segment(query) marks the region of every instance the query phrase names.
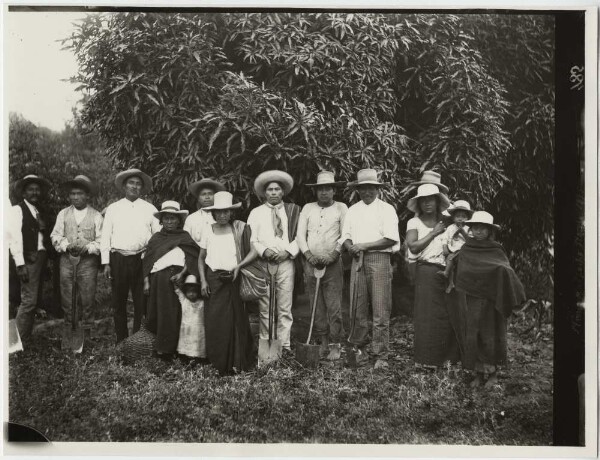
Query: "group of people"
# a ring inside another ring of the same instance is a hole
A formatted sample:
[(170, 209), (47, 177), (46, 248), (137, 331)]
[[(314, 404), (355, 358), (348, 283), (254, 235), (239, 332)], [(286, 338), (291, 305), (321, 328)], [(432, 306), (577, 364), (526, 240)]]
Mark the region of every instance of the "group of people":
[[(99, 269), (111, 282), (116, 341), (120, 342), (129, 336), (126, 305), (130, 291), (134, 304), (133, 333), (143, 325), (156, 335), (155, 354), (166, 360), (176, 354), (207, 359), (223, 374), (248, 370), (253, 366), (253, 340), (241, 288), (251, 286), (258, 304), (260, 339), (268, 339), (271, 299), (277, 310), (275, 327), (285, 355), (291, 354), (294, 288), (305, 282), (311, 304), (318, 295), (314, 329), (322, 360), (340, 360), (344, 343), (352, 347), (360, 366), (372, 362), (375, 370), (388, 367), (392, 281), (391, 254), (401, 250), (398, 218), (394, 207), (378, 196), (382, 185), (375, 169), (361, 169), (353, 182), (336, 181), (332, 171), (320, 171), (311, 187), (317, 200), (302, 207), (284, 200), (294, 187), (293, 178), (285, 171), (271, 170), (257, 175), (253, 190), (263, 203), (251, 210), (246, 223), (233, 218), (241, 206), (218, 180), (203, 179), (191, 184), (189, 190), (196, 198), (199, 209), (190, 215), (177, 201), (163, 201), (160, 211), (141, 197), (152, 190), (152, 179), (137, 168), (117, 173), (115, 183), (125, 196), (105, 209), (104, 216), (87, 204), (97, 187), (83, 174), (66, 183), (70, 205), (59, 213), (53, 229), (49, 229), (39, 206), (40, 195), (49, 183), (39, 176), (28, 175), (16, 184), (24, 199), (13, 208), (13, 225), (8, 244), (23, 286), (16, 321), (21, 338), (27, 340), (31, 334), (41, 272), (50, 244), (60, 255), (61, 297), (67, 327), (70, 319), (74, 267), (70, 257), (77, 256), (76, 278), (84, 318), (91, 321)], [(502, 246), (494, 240), (498, 227), (489, 213), (474, 210), (462, 199), (451, 205), (439, 173), (427, 170), (414, 185), (417, 191), (406, 206), (416, 215), (408, 221), (405, 242), (407, 261), (415, 279), (414, 340), (415, 363), (425, 366), (439, 367), (447, 361), (462, 361), (464, 367), (475, 371), (474, 385), (497, 382), (496, 366), (506, 362), (506, 321), (510, 311), (525, 300), (523, 287), (511, 267)], [(341, 255), (346, 250), (352, 258), (350, 281), (350, 330), (345, 332), (342, 317), (344, 277)], [(336, 190), (346, 186), (355, 189), (360, 200), (349, 208), (335, 198)], [(316, 293), (315, 269), (320, 271), (320, 289)], [(275, 289), (264, 289), (272, 279)], [(453, 220), (450, 226), (444, 223), (445, 217)]]

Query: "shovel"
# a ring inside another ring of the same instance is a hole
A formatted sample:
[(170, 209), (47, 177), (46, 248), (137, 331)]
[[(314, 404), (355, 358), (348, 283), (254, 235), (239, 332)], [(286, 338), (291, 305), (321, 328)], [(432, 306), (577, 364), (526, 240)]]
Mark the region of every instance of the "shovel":
[(269, 315), (268, 331), (269, 337), (268, 339), (259, 339), (258, 358), (258, 366), (260, 367), (272, 362), (276, 361), (281, 357), (282, 351), (282, 346), (281, 342), (277, 337), (277, 312), (276, 289), (276, 281), (275, 276), (278, 270), (278, 264), (268, 263), (268, 270), (270, 277)]
[[(349, 335), (349, 338), (353, 336), (355, 328), (357, 307), (358, 299), (358, 273), (362, 269), (364, 254), (361, 250), (355, 269), (357, 273), (354, 278), (354, 282), (351, 287), (352, 289), (351, 309), (352, 313), (351, 320), (351, 331)], [(355, 347), (348, 350), (347, 359), (347, 364), (351, 367), (356, 368), (358, 364), (357, 361), (357, 356), (361, 354), (360, 350)]]
[(15, 352), (22, 351), (23, 347), (15, 320), (13, 319), (9, 321), (9, 343), (8, 350), (9, 354)]
[(77, 267), (80, 261), (80, 256), (69, 254), (69, 259), (73, 267), (73, 275), (71, 315), (71, 327), (65, 327), (63, 333), (63, 343), (70, 347), (71, 351), (78, 354), (82, 352), (84, 340), (84, 331), (80, 321), (80, 317), (77, 302), (78, 295), (77, 272)]
[(312, 309), (310, 326), (308, 336), (305, 344), (298, 344), (296, 350), (296, 358), (303, 366), (312, 368), (317, 367), (320, 359), (320, 345), (310, 345), (310, 341), (312, 333), (318, 297), (320, 282), (326, 271), (326, 267), (319, 268), (315, 267), (314, 271), (314, 275), (316, 279), (316, 284)]

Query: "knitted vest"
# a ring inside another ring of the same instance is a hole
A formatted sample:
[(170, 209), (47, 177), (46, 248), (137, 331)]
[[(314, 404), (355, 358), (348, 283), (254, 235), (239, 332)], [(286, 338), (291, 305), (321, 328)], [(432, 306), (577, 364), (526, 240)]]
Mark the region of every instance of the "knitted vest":
[(98, 211), (90, 207), (88, 207), (84, 218), (79, 225), (76, 221), (73, 207), (69, 207), (65, 212), (64, 221), (64, 233), (70, 244), (71, 243), (75, 243), (81, 246), (88, 244), (96, 239), (95, 222), (95, 218)]

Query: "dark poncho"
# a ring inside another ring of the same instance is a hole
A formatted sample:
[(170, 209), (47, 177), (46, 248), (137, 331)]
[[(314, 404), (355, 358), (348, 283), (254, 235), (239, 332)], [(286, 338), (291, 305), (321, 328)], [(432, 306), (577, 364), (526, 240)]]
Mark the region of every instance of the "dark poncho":
[(499, 243), (489, 240), (478, 241), (473, 238), (468, 238), (459, 253), (455, 281), (456, 289), (463, 291), (467, 294), (475, 297), (484, 298), (492, 302), (496, 309), (507, 318), (513, 309), (526, 300), (524, 288), (509, 262), (505, 250)]
[(143, 273), (144, 277), (148, 276), (155, 262), (174, 248), (179, 247), (185, 254), (186, 265), (189, 273), (198, 276), (198, 265), (199, 247), (189, 234), (188, 232), (180, 229), (171, 232), (167, 232), (164, 228), (152, 236), (148, 243), (147, 250), (143, 259)]

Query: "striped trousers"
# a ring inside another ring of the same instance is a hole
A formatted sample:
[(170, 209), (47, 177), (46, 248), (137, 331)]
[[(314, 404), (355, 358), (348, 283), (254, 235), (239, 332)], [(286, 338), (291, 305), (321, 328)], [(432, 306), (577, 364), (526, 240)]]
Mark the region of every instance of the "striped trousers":
[(389, 350), (389, 323), (392, 304), (391, 286), (392, 278), (392, 269), (389, 252), (374, 252), (364, 252), (363, 267), (358, 273), (355, 268), (357, 263), (355, 258), (352, 263), (350, 286), (350, 308), (351, 330), (348, 342), (361, 348), (368, 343), (368, 326), (369, 302), (373, 311), (372, 354), (379, 359), (387, 359)]

